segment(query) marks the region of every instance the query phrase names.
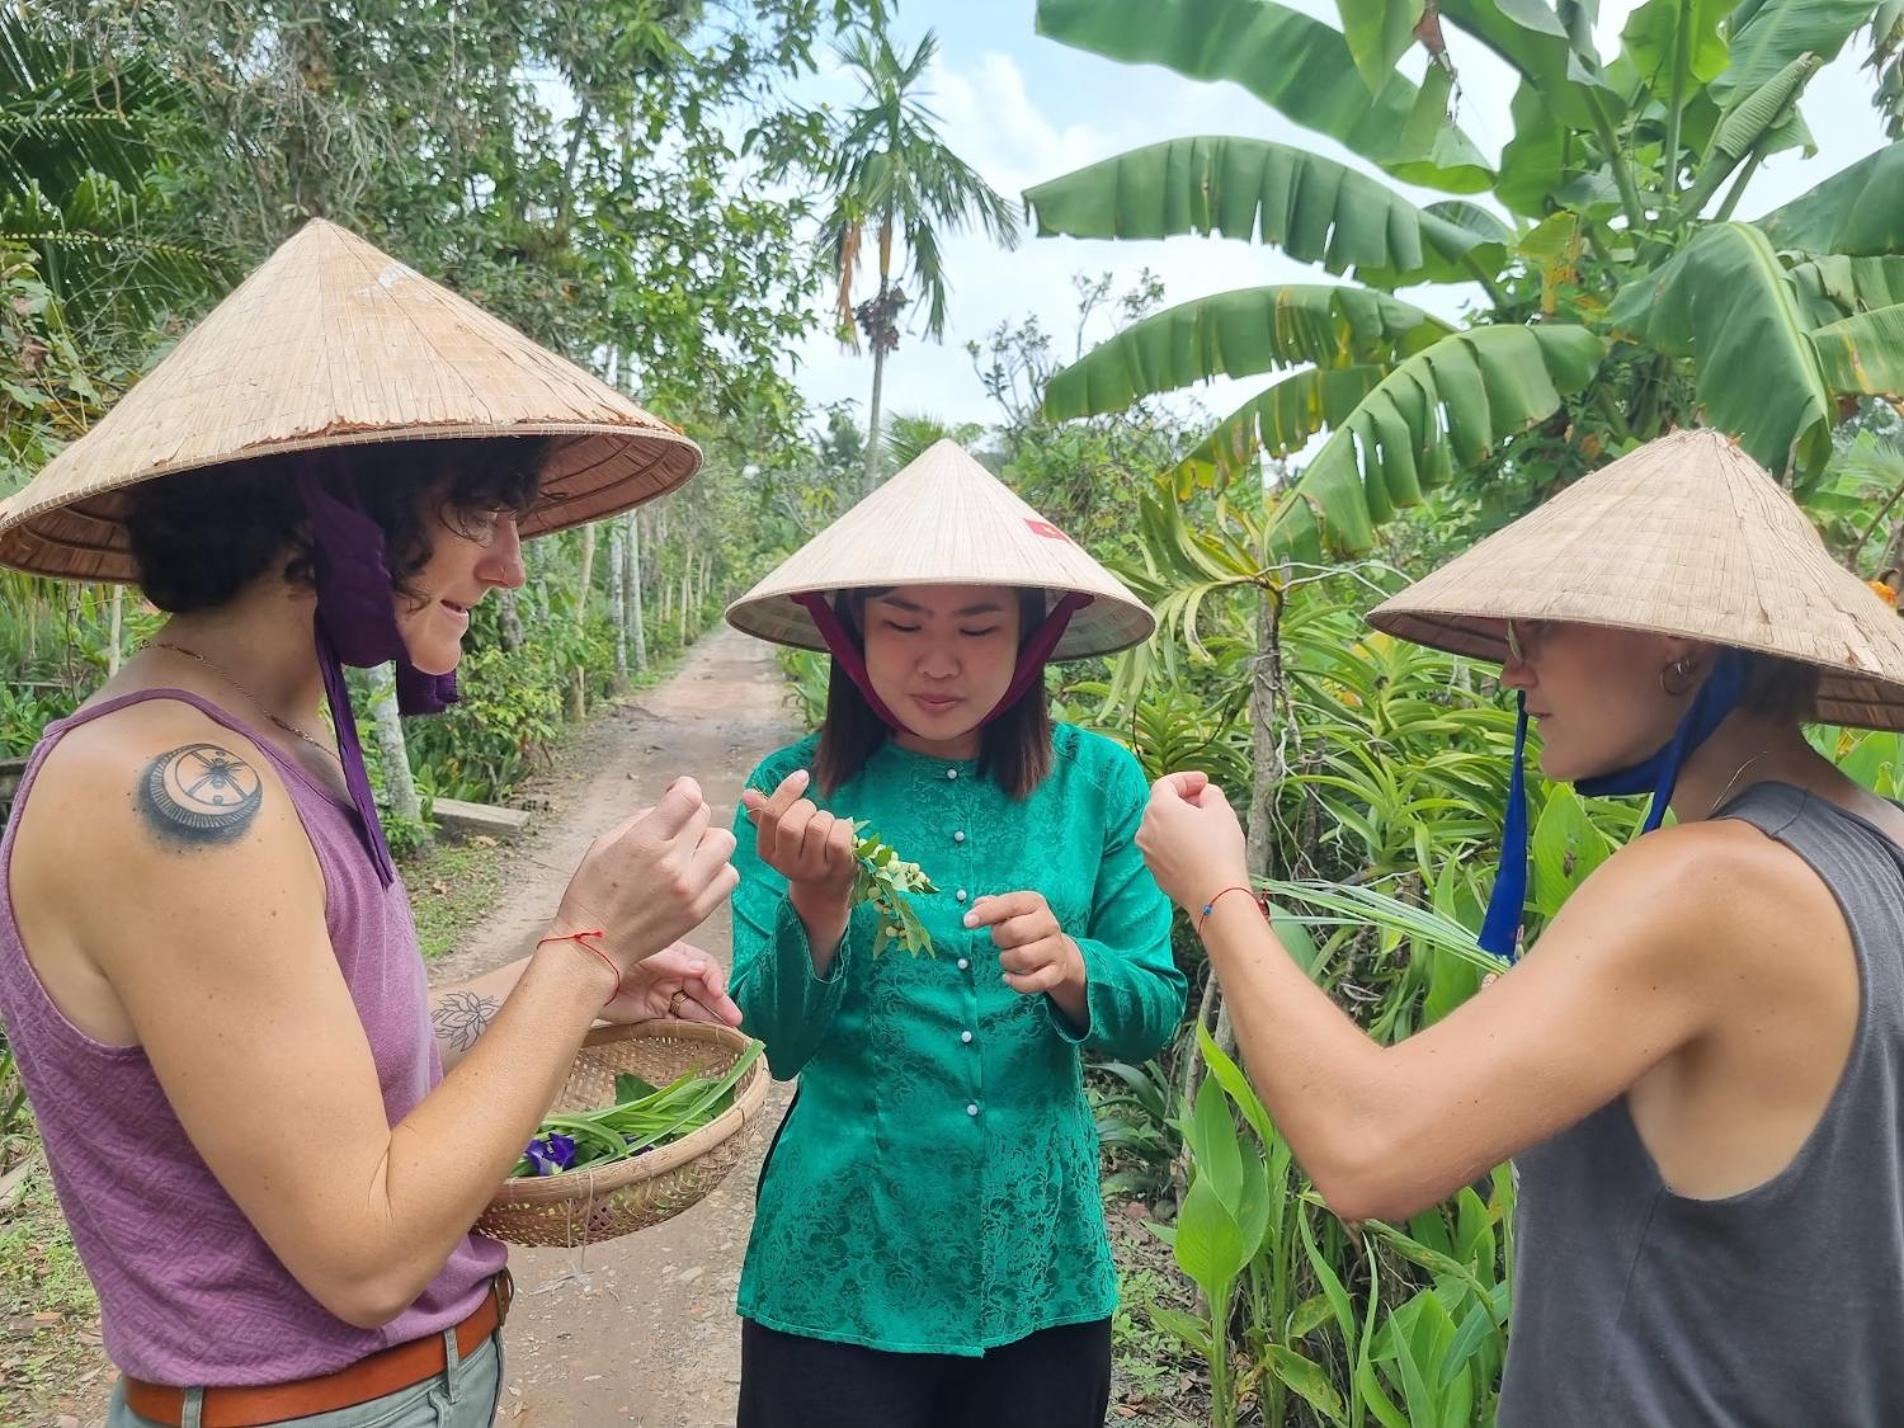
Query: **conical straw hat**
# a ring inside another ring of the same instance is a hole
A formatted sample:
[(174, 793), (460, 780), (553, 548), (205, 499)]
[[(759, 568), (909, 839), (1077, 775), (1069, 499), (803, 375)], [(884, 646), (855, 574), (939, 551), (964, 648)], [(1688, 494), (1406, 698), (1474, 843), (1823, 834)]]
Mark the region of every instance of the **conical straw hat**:
[(1084, 593), (1094, 598), (1073, 616), (1051, 658), (1064, 660), (1108, 653), (1146, 640), (1156, 627), (1152, 613), (1125, 585), (1010, 490), (953, 441), (940, 440), (808, 543), (727, 610), (727, 620), (739, 630), (773, 642), (820, 651), (827, 647), (807, 611), (793, 602), (791, 596), (856, 589), (938, 584), (992, 585)]
[(1505, 619), (1545, 619), (1665, 633), (1782, 657), (1825, 670), (1814, 714), (1823, 721), (1852, 726), (1904, 730), (1904, 621), (1863, 582), (1834, 561), (1803, 511), (1732, 439), (1712, 430), (1685, 430), (1655, 440), (1589, 476), (1370, 613), (1370, 622), (1390, 635), (1494, 663), (1506, 661)]
[(136, 578), (121, 517), (125, 489), (165, 475), (247, 458), (349, 444), (429, 438), (538, 435), (558, 437), (544, 470), (541, 502), (523, 524), (523, 535), (538, 535), (612, 514), (680, 486), (700, 465), (695, 443), (580, 368), (335, 224), (314, 219), (290, 239), (204, 319), (86, 435), (55, 458), (0, 511), (0, 562), (50, 576), (126, 582)]

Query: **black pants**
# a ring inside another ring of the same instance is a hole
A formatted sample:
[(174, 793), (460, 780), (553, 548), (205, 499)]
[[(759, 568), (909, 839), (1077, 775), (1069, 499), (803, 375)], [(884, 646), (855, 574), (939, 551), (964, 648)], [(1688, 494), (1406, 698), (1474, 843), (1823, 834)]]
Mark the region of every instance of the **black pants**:
[(738, 1428), (1103, 1428), (1110, 1394), (1111, 1329), (1109, 1320), (1052, 1328), (989, 1351), (981, 1357), (887, 1352), (780, 1332), (744, 1319)]

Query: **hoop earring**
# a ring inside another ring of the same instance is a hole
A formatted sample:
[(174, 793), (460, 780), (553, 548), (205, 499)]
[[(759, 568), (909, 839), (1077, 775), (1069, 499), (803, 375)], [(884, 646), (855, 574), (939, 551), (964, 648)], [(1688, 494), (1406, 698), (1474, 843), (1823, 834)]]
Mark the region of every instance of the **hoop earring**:
[[(1687, 678), (1694, 670), (1694, 661), (1689, 658), (1682, 658), (1672, 662), (1660, 671), (1660, 682), (1662, 691), (1670, 697), (1679, 698), (1690, 692), (1693, 687), (1694, 681)], [(1669, 674), (1684, 682), (1676, 688), (1668, 679)]]

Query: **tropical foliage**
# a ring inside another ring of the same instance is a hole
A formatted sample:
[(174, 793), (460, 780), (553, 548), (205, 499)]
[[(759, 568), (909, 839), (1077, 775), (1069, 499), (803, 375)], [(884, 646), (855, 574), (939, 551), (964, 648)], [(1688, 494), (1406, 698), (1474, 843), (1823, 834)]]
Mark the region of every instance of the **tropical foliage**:
[[(327, 12), (169, 0), (163, 5), (0, 6), (0, 495), (19, 485), (93, 421), (231, 282), (312, 213), (349, 223), (692, 429), (709, 453), (707, 475), (678, 500), (603, 531), (564, 536), (529, 547), (530, 587), (479, 622), (472, 661), (494, 677), (444, 720), (411, 731), (424, 794), (502, 797), (568, 716), (698, 634), (765, 541), (785, 544), (810, 522), (760, 517), (827, 476), (800, 429), (805, 410), (785, 373), (785, 353), (812, 326), (821, 270), (797, 236), (833, 150), (825, 122), (785, 94), (833, 25), (880, 13), (877, 5), (755, 5), (716, 17), (702, 6), (427, 7), (363, 4)], [(0, 712), (0, 756), (22, 753), (43, 723), (87, 694), (155, 620), (134, 598), (12, 577), (0, 644), (10, 674)]]
[[(1651, 0), (1633, 12), (1610, 58), (1591, 48), (1592, 5), (1465, 0), (1392, 4), (1342, 0), (1340, 30), (1266, 0), (1042, 0), (1040, 32), (1116, 60), (1162, 64), (1196, 80), (1230, 79), (1292, 121), (1333, 138), (1388, 176), (1458, 196), (1418, 206), (1382, 180), (1298, 146), (1225, 136), (1174, 138), (1047, 181), (1027, 193), (1040, 233), (1141, 241), (1193, 233), (1271, 246), (1351, 282), (1248, 287), (1164, 310), (1056, 375), (1044, 399), (1053, 417), (1093, 414), (1218, 375), (1274, 374), (1273, 383), (1215, 426), (1175, 469), (1179, 487), (1235, 474), (1261, 453), (1287, 457), (1327, 433), (1296, 478), (1279, 486), (1262, 534), (1266, 551), (1310, 557), (1368, 551), (1382, 522), (1467, 472), (1513, 505), (1525, 484), (1570, 480), (1609, 452), (1697, 419), (1733, 432), (1760, 462), (1809, 491), (1829, 468), (1833, 428), (1857, 398), (1904, 392), (1904, 147), (1879, 151), (1752, 223), (1734, 215), (1766, 156), (1813, 145), (1800, 108), (1807, 82), (1859, 31), (1890, 7), (1839, 0), (1780, 5)], [(1491, 167), (1448, 112), (1455, 76), (1444, 33), (1459, 29), (1505, 61), (1518, 76), (1513, 137)], [(1478, 284), (1487, 301), (1458, 329), (1393, 293), (1421, 285)], [(1396, 61), (1419, 47), (1428, 61), (1420, 84), (1402, 75)]]
[[(1766, 156), (1812, 146), (1800, 106), (1809, 79), (1865, 28), (1882, 103), (1894, 101), (1897, 19), (1889, 5), (1652, 0), (1633, 11), (1611, 56), (1593, 50), (1591, 4), (1341, 1), (1335, 26), (1266, 0), (1040, 0), (1040, 32), (1107, 58), (1230, 83), (1357, 156), (1350, 166), (1295, 144), (1212, 134), (1166, 140), (1037, 184), (1026, 196), (1040, 234), (1146, 242), (1204, 236), (1248, 263), (1247, 242), (1319, 267), (1316, 282), (1252, 286), (1151, 310), (1048, 376), (1036, 420), (1085, 432), (1219, 377), (1268, 379), (1260, 391), (1150, 468), (1119, 537), (1094, 542), (1156, 607), (1164, 628), (1152, 644), (1066, 691), (1067, 709), (1131, 743), (1151, 772), (1203, 768), (1236, 796), (1287, 947), (1379, 1042), (1407, 1035), (1475, 995), (1492, 963), (1473, 944), (1496, 858), (1513, 724), (1486, 671), (1369, 633), (1360, 615), (1381, 596), (1608, 458), (1678, 423), (1725, 428), (1797, 493), (1847, 566), (1898, 587), (1904, 480), (1890, 406), (1904, 389), (1904, 148), (1882, 149), (1752, 222), (1742, 205)], [(1514, 1184), (1505, 1169), (1407, 1226), (1342, 1226), (1325, 1213), (1238, 1068), (1219, 989), (1207, 981), (1184, 1042), (1157, 1067), (1107, 1066), (1095, 1093), (1118, 1192), (1140, 1194), (1199, 1294), (1197, 1313), (1157, 1303), (1152, 1320), (1204, 1365), (1213, 1422), (1406, 1425), (1491, 1423), (1507, 1323)], [(1529, 937), (1636, 826), (1639, 810), (1534, 782)], [(1513, 136), (1493, 164), (1452, 118), (1454, 31), (1502, 58), (1517, 76)], [(1880, 793), (1899, 786), (1899, 739), (1818, 729), (1817, 745)], [(1397, 294), (1441, 287), (1471, 294), (1468, 319), (1455, 323)], [(1448, 195), (1419, 205), (1391, 181)]]

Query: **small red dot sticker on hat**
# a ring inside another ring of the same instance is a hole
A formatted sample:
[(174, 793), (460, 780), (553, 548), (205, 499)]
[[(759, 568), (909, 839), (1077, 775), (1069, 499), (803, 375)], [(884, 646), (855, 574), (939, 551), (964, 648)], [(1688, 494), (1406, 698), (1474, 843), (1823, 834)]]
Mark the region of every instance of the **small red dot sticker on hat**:
[(1061, 541), (1069, 543), (1070, 538), (1057, 528), (1044, 520), (1027, 519), (1026, 524), (1033, 533), (1044, 538)]

